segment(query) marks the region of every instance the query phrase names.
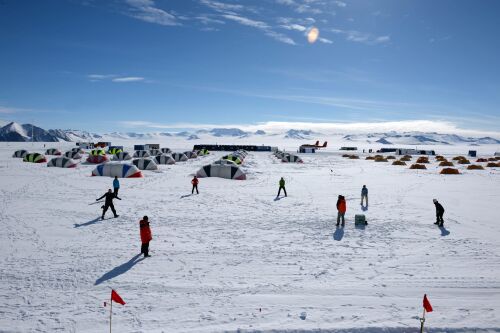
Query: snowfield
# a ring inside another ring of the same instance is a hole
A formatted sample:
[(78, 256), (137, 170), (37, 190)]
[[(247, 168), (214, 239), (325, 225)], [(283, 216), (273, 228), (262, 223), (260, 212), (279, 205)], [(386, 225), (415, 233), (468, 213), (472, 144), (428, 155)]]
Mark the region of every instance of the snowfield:
[[(80, 165), (75, 169), (46, 168), (46, 164), (35, 165), (10, 157), (17, 148), (44, 153), (43, 143), (0, 143), (0, 150), (0, 309), (0, 332), (107, 332), (109, 308), (103, 306), (113, 287), (128, 304), (113, 306), (113, 332), (418, 332), (424, 292), (428, 294), (435, 311), (426, 315), (429, 332), (500, 332), (500, 226), (498, 221), (500, 168), (488, 168), (483, 171), (468, 171), (460, 165), (461, 175), (441, 175), (433, 157), (427, 170), (411, 170), (404, 167), (364, 160), (365, 154), (358, 160), (343, 159), (337, 145), (315, 154), (301, 155), (305, 164), (283, 164), (269, 153), (249, 153), (243, 168), (249, 177), (245, 182), (208, 177), (200, 180), (200, 195), (191, 196), (190, 176), (202, 166), (222, 157), (223, 151), (171, 166), (160, 165), (160, 172), (143, 171), (145, 178), (121, 180), (120, 198), (114, 202), (120, 218), (100, 220), (100, 203), (94, 203), (111, 186), (112, 178), (90, 176), (93, 165)], [(498, 145), (477, 146), (431, 146), (439, 153), (449, 157), (477, 148), (480, 156), (491, 156), (500, 149)], [(151, 258), (143, 259), (140, 255), (139, 219), (144, 215), (149, 215), (153, 237), (150, 247)], [(347, 198), (346, 227), (336, 230), (336, 199), (340, 193)], [(436, 228), (433, 198), (437, 198), (445, 208), (445, 229)], [(191, 150), (192, 143), (178, 138), (161, 144), (177, 151)], [(369, 189), (369, 207), (364, 213), (360, 205), (360, 191), (364, 183)], [(289, 197), (275, 200), (280, 176), (285, 178)], [(368, 225), (362, 229), (354, 227), (354, 214), (366, 213)], [(282, 140), (275, 146), (297, 149), (299, 142)], [(69, 150), (73, 143), (54, 143), (46, 146)], [(123, 142), (130, 151), (134, 141)]]

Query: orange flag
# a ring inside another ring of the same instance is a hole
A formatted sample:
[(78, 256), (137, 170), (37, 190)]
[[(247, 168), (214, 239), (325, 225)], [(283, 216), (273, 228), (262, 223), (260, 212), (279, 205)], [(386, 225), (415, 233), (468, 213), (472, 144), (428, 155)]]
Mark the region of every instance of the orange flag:
[(124, 305), (126, 304), (123, 300), (115, 290), (112, 290), (111, 293), (111, 300), (122, 305)]
[(428, 299), (426, 294), (424, 294), (423, 302), (423, 306), (426, 312), (432, 312), (433, 310), (433, 309)]

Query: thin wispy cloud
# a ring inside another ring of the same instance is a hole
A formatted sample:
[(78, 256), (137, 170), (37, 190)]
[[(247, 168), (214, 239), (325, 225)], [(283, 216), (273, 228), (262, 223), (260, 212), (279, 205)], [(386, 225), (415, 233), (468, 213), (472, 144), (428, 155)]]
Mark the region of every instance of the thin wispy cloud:
[(381, 36), (377, 36), (370, 33), (367, 33), (354, 30), (346, 30), (334, 28), (329, 30), (332, 32), (344, 36), (346, 40), (353, 42), (364, 43), (362, 44), (372, 45), (390, 43), (390, 36), (386, 35)]
[(158, 8), (153, 0), (125, 0), (129, 7), (127, 13), (131, 17), (147, 22), (167, 26), (175, 26), (180, 24), (175, 16), (165, 10)]
[(86, 77), (92, 82), (98, 82), (105, 81), (118, 83), (139, 82), (146, 82), (146, 79), (144, 77), (134, 76), (121, 76), (113, 74), (90, 74)]
[(14, 114), (16, 113), (28, 111), (27, 109), (14, 108), (10, 107), (0, 106), (0, 114)]

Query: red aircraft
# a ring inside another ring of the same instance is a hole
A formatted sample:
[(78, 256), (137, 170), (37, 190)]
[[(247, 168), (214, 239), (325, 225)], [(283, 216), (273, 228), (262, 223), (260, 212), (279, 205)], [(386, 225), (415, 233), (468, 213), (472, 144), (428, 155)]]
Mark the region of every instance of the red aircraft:
[(314, 148), (319, 149), (328, 147), (327, 146), (327, 142), (325, 141), (321, 147), (320, 144), (319, 140), (314, 144), (305, 144), (300, 147), (307, 148)]

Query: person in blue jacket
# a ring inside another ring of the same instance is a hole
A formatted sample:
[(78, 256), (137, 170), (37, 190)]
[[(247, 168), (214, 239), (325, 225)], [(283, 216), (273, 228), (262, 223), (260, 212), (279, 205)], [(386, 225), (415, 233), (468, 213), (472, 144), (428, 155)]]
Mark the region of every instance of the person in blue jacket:
[(368, 206), (368, 190), (366, 186), (367, 185), (363, 185), (361, 192), (361, 205), (363, 205), (364, 198), (365, 200), (366, 198), (366, 206)]
[(118, 197), (119, 187), (120, 189), (120, 184), (117, 176), (116, 175), (113, 181), (113, 185), (114, 193), (115, 198), (122, 200)]

